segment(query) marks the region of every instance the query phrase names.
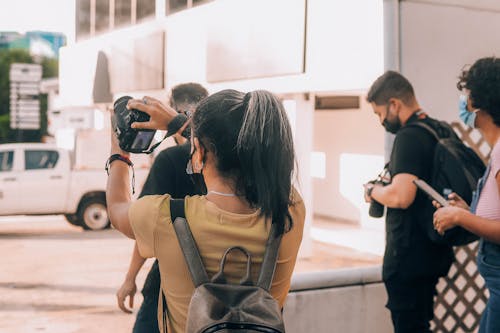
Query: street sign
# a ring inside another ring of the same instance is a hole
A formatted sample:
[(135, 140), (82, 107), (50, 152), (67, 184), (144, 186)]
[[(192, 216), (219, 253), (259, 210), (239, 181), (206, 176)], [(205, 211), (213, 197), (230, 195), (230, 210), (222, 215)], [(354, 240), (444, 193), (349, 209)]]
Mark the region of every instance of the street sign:
[(10, 127), (13, 129), (40, 129), (40, 103), (39, 99), (40, 83), (42, 75), (42, 66), (37, 64), (29, 64), (15, 63), (11, 65), (9, 74), (10, 82)]
[(30, 82), (39, 83), (41, 79), (42, 75), (42, 66), (37, 64), (13, 63), (10, 68), (10, 82)]

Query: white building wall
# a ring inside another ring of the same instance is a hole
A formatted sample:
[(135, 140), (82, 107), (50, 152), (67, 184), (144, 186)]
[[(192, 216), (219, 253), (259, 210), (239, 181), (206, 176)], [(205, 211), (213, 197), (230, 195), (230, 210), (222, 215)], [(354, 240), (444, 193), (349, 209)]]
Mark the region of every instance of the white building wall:
[(314, 213), (326, 217), (356, 222), (377, 228), (382, 227), (383, 223), (374, 223), (367, 213), (368, 205), (364, 201), (362, 184), (369, 180), (373, 179), (382, 171), (384, 164), (384, 130), (364, 96), (360, 97), (360, 109), (344, 110), (316, 111), (314, 115), (314, 137), (313, 150), (326, 153), (326, 169), (325, 179), (313, 179), (314, 193)]
[[(61, 105), (91, 105), (93, 83), (98, 52), (108, 50), (113, 43), (127, 43), (132, 39), (159, 31), (165, 31), (165, 83), (167, 89), (177, 84), (192, 81), (204, 84), (210, 92), (228, 88), (243, 90), (266, 89), (284, 96), (292, 93), (311, 92), (342, 93), (348, 91), (364, 92), (383, 70), (383, 0), (336, 1), (308, 0), (305, 39), (305, 73), (273, 77), (212, 83), (207, 83), (206, 72), (208, 28), (212, 20), (222, 20), (234, 14), (235, 6), (227, 6), (228, 0), (219, 0), (139, 25), (118, 30), (61, 49), (60, 71)], [(307, 103), (297, 98), (297, 112), (299, 120), (296, 130), (299, 135), (296, 141), (301, 180), (308, 209), (308, 222), (314, 213), (355, 221), (364, 220), (368, 206), (362, 202), (362, 183), (376, 175), (380, 169), (383, 140), (380, 127), (370, 112), (365, 109), (358, 112), (313, 113), (313, 100)], [(327, 153), (327, 180), (313, 182), (309, 172), (309, 163), (313, 144)], [(126, 94), (138, 97), (148, 95), (166, 100), (166, 89), (150, 91), (116, 92), (115, 96)], [(111, 80), (128, 80), (127, 69), (125, 67), (118, 77)], [(273, 24), (280, 24), (280, 12), (275, 12), (276, 20)], [(221, 16), (221, 6), (228, 7)], [(263, 0), (255, 1), (251, 3), (267, 3)], [(252, 0), (236, 0), (247, 3)], [(304, 0), (292, 0), (297, 4)], [(258, 20), (258, 12), (252, 13)], [(281, 11), (287, 10), (285, 5)], [(365, 156), (369, 162), (364, 161)]]
[[(307, 5), (307, 20), (305, 66), (305, 74), (300, 74), (250, 80), (240, 80), (207, 85), (213, 91), (229, 88), (244, 90), (259, 89), (267, 89), (278, 93), (319, 91), (354, 90), (366, 89), (383, 70), (383, 33), (382, 0), (331, 1), (317, 0), (308, 0)], [(224, 5), (224, 1), (217, 1), (193, 9), (169, 16), (166, 25), (166, 81), (169, 86), (188, 81), (206, 82), (205, 75), (207, 32), (207, 27), (211, 20), (224, 18), (217, 15), (220, 11), (216, 6)], [(276, 13), (276, 25), (280, 22), (279, 13)], [(223, 14), (231, 17), (232, 12), (228, 11)]]
[(495, 0), (483, 1), (404, 1), (400, 3), (401, 41), (401, 71), (413, 84), (419, 101), (430, 114), (448, 121), (458, 121), (458, 100), (459, 92), (456, 87), (460, 72), (464, 65), (471, 64), (479, 58), (490, 56), (500, 56), (500, 2)]

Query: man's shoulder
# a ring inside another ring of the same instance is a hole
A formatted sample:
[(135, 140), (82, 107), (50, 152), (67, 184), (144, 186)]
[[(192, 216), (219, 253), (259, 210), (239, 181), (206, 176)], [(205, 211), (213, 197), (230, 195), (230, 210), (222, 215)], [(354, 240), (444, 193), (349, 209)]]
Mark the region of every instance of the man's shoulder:
[(396, 139), (407, 139), (411, 140), (417, 138), (430, 138), (431, 140), (435, 136), (424, 127), (418, 124), (426, 125), (435, 131), (441, 125), (441, 121), (435, 119), (430, 117), (425, 118), (420, 120), (414, 121), (404, 126), (397, 132)]
[(400, 129), (397, 133), (395, 137), (395, 143), (399, 142), (412, 141), (422, 136), (422, 135), (426, 135), (425, 130), (413, 124), (408, 124)]
[(169, 159), (186, 158), (189, 156), (190, 148), (189, 144), (181, 144), (183, 145), (178, 145), (170, 147), (167, 148), (161, 151), (156, 157), (157, 160), (165, 160)]

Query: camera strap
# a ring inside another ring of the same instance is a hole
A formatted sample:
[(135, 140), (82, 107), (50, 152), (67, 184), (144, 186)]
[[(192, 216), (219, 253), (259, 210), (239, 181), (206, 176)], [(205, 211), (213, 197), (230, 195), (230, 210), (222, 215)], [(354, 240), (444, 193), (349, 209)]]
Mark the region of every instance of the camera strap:
[(152, 146), (146, 151), (142, 152), (146, 154), (151, 154), (164, 140), (168, 137), (168, 133), (167, 135), (165, 135), (163, 139), (162, 139), (158, 142), (156, 143)]
[[(156, 143), (147, 150), (147, 151), (142, 152), (146, 154), (151, 154), (165, 139), (177, 133), (185, 124), (189, 119), (185, 114), (180, 113), (172, 119), (167, 126), (167, 132), (165, 136), (160, 141)], [(180, 134), (184, 137), (188, 139), (190, 138), (190, 129), (188, 125)]]
[[(176, 134), (185, 124), (188, 120), (188, 118), (185, 114), (181, 113), (178, 114), (178, 115), (171, 120), (167, 126), (167, 132), (166, 137)], [(189, 138), (189, 131), (187, 131), (188, 127), (186, 127), (186, 128), (181, 134), (184, 138)]]

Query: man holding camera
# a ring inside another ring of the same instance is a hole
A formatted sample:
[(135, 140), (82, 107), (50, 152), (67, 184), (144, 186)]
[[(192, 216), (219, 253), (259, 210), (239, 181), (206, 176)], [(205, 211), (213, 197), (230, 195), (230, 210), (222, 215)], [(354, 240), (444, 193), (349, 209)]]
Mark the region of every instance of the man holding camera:
[(433, 243), (427, 236), (423, 227), (424, 222), (419, 219), (427, 218), (420, 213), (429, 199), (423, 194), (418, 192), (412, 180), (421, 179), (430, 181), (434, 148), (437, 142), (429, 133), (415, 126), (406, 126), (417, 121), (428, 122), (429, 118), (421, 109), (416, 99), (412, 85), (405, 77), (395, 71), (388, 71), (378, 78), (370, 88), (367, 98), (385, 130), (396, 135), (387, 168), (389, 175), (387, 184), (380, 182), (370, 182), (365, 185), (365, 200), (374, 204), (379, 203), (387, 207), (386, 220), (386, 244), (383, 262), (383, 279), (388, 296), (387, 307), (390, 311), (395, 333), (430, 333), (430, 321), (433, 317), (433, 300), (436, 293), (436, 285), (439, 278), (447, 274), (454, 257), (452, 247)]
[[(180, 135), (175, 133), (174, 139), (178, 145), (161, 151), (155, 159), (143, 188), (140, 196), (169, 193), (174, 198), (183, 198), (187, 195), (201, 194), (205, 192), (203, 179), (194, 179), (198, 174), (189, 176), (186, 172), (186, 168), (190, 155), (190, 142)], [(155, 261), (145, 281), (142, 292), (144, 300), (139, 310), (133, 330), (134, 333), (154, 332), (158, 330), (157, 310), (160, 288), (160, 275), (157, 261)], [(196, 83), (188, 83), (175, 86), (171, 89), (170, 106), (178, 112), (188, 115), (194, 111), (198, 102), (208, 96), (207, 89)], [(135, 281), (138, 273), (146, 260), (139, 255), (137, 244), (135, 244), (131, 261), (125, 280), (117, 293), (117, 301), (121, 310), (127, 313), (133, 312), (125, 306), (125, 299), (129, 296), (129, 307), (133, 308), (133, 299), (137, 289)]]

